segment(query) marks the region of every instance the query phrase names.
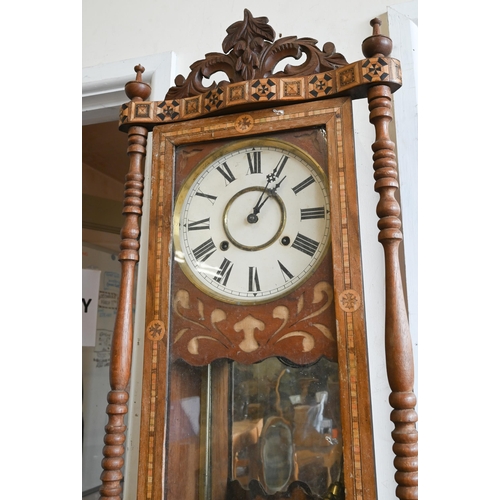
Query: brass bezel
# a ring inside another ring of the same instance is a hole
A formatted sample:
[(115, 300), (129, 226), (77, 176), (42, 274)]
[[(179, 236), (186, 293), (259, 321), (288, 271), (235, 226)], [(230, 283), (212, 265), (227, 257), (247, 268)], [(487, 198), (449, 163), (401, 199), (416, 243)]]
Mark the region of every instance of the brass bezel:
[(224, 145), (211, 153), (195, 166), (182, 185), (177, 195), (173, 215), (173, 238), (175, 259), (190, 282), (204, 293), (213, 298), (229, 304), (248, 305), (255, 305), (269, 303), (290, 293), (306, 282), (317, 269), (325, 257), (331, 245), (331, 220), (326, 226), (327, 230), (326, 241), (321, 253), (305, 275), (295, 283), (270, 297), (266, 296), (257, 297), (250, 300), (246, 298), (232, 298), (215, 291), (205, 284), (192, 270), (185, 260), (182, 255), (180, 236), (180, 218), (185, 199), (196, 180), (208, 167), (218, 159), (234, 151), (251, 147), (275, 147), (289, 152), (298, 157), (312, 168), (318, 176), (325, 192), (328, 212), (330, 211), (330, 203), (327, 177), (324, 170), (314, 158), (306, 152), (292, 143), (279, 139), (267, 137), (252, 137), (232, 140), (229, 144)]

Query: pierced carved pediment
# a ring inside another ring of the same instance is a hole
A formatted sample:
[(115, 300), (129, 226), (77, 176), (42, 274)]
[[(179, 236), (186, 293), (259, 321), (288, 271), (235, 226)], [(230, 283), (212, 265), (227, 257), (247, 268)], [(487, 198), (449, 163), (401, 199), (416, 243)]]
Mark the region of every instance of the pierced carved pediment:
[[(285, 76), (310, 75), (339, 68), (348, 64), (343, 55), (336, 52), (335, 45), (330, 42), (325, 43), (321, 51), (317, 46), (317, 40), (310, 38), (298, 38), (294, 36), (283, 37), (275, 41), (275, 32), (269, 24), (266, 17), (253, 17), (249, 10), (244, 9), (244, 20), (234, 23), (226, 30), (228, 34), (222, 44), (223, 53), (207, 53), (205, 59), (197, 61), (190, 66), (191, 71), (186, 78), (179, 74), (175, 80), (175, 86), (170, 88), (164, 99), (179, 99), (196, 96), (228, 84), (274, 76)], [(283, 70), (274, 73), (276, 67), (283, 60), (290, 57), (299, 60), (303, 55), (307, 56), (304, 62), (296, 66), (287, 64)], [(205, 86), (204, 80), (218, 72), (225, 73), (229, 80)]]

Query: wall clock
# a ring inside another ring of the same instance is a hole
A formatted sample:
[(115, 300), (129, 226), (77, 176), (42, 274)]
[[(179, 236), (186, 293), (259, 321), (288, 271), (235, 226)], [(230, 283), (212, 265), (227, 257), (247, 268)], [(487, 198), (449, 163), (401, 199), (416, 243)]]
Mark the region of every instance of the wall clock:
[[(127, 178), (122, 253), (122, 294), (114, 336), (103, 478), (102, 497), (115, 498), (120, 489), (127, 391), (132, 340), (130, 294), (137, 255), (143, 161), (147, 134), (153, 129), (153, 161), (142, 411), (137, 498), (201, 500), (246, 499), (376, 499), (375, 474), (358, 220), (351, 99), (367, 97), (377, 136), (374, 146), (375, 189), (380, 192), (380, 238), (387, 256), (387, 359), (393, 414), (398, 491), (399, 498), (416, 498), (416, 437), (411, 352), (397, 253), (401, 238), (395, 192), (397, 188), (394, 147), (388, 135), (391, 92), (401, 85), (399, 62), (390, 58), (390, 40), (378, 34), (379, 20), (373, 21), (374, 35), (363, 43), (365, 59), (349, 65), (330, 43), (319, 49), (314, 40), (287, 37), (276, 40), (266, 18), (255, 18), (246, 10), (244, 20), (229, 26), (223, 54), (211, 53), (193, 65), (187, 78), (179, 77), (162, 102), (147, 102), (148, 88), (141, 80), (142, 67), (137, 67), (138, 78), (126, 88), (131, 101), (123, 106), (119, 126), (129, 134), (130, 173)], [(282, 57), (307, 55), (303, 64), (272, 73)], [(205, 88), (202, 78), (223, 70), (230, 80)]]

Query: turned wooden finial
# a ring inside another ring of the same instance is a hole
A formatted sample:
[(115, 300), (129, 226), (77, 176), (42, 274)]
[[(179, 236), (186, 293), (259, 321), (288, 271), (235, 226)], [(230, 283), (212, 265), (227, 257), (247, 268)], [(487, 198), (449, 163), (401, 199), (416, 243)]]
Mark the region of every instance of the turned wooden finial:
[(375, 18), (370, 21), (370, 24), (373, 28), (373, 35), (380, 35), (380, 28), (381, 24), (382, 24), (380, 19), (376, 18)]
[(136, 72), (136, 80), (128, 82), (125, 86), (125, 90), (127, 97), (133, 101), (141, 101), (146, 100), (150, 96), (151, 90), (150, 85), (142, 81), (142, 74), (146, 69), (141, 65), (139, 64), (134, 67), (134, 71)]
[(380, 27), (382, 23), (380, 19), (375, 18), (370, 21), (370, 23), (373, 28), (373, 34), (362, 42), (362, 51), (365, 57), (369, 58), (379, 56), (383, 56), (388, 57), (392, 50), (392, 41), (389, 37), (380, 34)]

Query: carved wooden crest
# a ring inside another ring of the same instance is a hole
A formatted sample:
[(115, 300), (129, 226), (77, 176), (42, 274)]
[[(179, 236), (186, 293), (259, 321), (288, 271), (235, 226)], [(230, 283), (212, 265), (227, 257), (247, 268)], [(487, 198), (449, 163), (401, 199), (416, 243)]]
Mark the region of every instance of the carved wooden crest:
[[(322, 51), (316, 46), (317, 40), (310, 38), (298, 38), (294, 35), (275, 40), (275, 34), (266, 17), (253, 17), (249, 10), (244, 9), (244, 20), (234, 23), (226, 30), (228, 34), (222, 44), (223, 53), (207, 53), (205, 59), (197, 61), (190, 66), (191, 71), (186, 79), (180, 74), (175, 78), (175, 86), (169, 89), (165, 99), (178, 99), (198, 95), (228, 84), (249, 80), (274, 76), (310, 75), (338, 68), (348, 64), (343, 55), (336, 52), (335, 45), (330, 42), (325, 43)], [(280, 61), (290, 57), (299, 60), (305, 54), (306, 60), (298, 66), (287, 65), (283, 71), (273, 72)], [(216, 72), (224, 72), (230, 80), (204, 87), (203, 80), (208, 78)]]

